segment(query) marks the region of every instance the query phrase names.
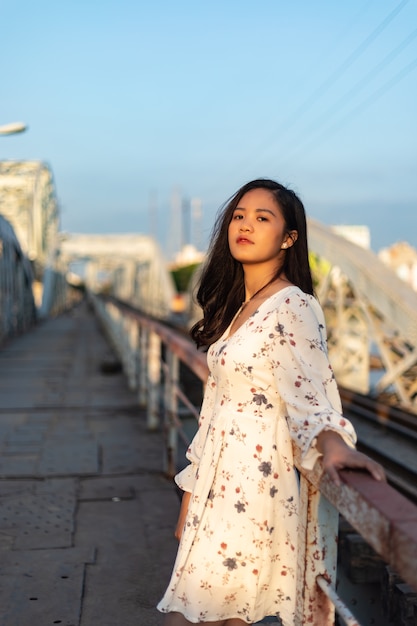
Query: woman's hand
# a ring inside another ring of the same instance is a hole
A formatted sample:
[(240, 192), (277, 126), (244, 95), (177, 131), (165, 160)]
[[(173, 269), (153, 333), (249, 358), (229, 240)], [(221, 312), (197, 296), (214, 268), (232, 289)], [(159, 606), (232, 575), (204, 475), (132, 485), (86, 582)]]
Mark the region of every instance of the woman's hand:
[(178, 541), (180, 541), (182, 534), (188, 510), (189, 503), (191, 495), (192, 494), (188, 492), (184, 492), (182, 498), (180, 511), (175, 531), (175, 536)]
[(342, 469), (362, 469), (367, 470), (377, 481), (386, 481), (385, 473), (382, 466), (364, 454), (348, 446), (340, 435), (336, 431), (326, 430), (320, 433), (317, 438), (317, 448), (323, 455), (322, 460), (323, 470), (336, 485), (340, 485), (341, 483), (338, 471)]

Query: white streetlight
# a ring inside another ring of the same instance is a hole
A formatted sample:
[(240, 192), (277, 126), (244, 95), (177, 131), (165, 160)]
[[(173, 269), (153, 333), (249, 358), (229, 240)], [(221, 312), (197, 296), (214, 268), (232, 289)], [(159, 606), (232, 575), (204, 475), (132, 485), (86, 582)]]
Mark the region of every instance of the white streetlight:
[(0, 126), (0, 134), (2, 135), (6, 135), (19, 133), (25, 131), (27, 127), (23, 122), (14, 122), (4, 125)]

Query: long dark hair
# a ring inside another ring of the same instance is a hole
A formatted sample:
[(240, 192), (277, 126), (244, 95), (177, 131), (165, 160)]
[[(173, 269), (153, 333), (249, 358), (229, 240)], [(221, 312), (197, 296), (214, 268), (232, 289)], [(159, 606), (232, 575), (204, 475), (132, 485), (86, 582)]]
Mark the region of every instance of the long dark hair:
[(287, 232), (297, 231), (298, 236), (294, 244), (286, 249), (283, 264), (277, 270), (275, 279), (284, 273), (289, 281), (306, 293), (313, 294), (313, 286), (308, 255), (307, 232), (305, 211), (302, 202), (294, 192), (275, 181), (261, 178), (246, 183), (225, 203), (217, 217), (212, 233), (210, 246), (200, 279), (196, 298), (203, 311), (203, 317), (191, 329), (191, 335), (198, 347), (210, 345), (219, 339), (230, 324), (245, 297), (244, 276), (242, 264), (234, 259), (230, 253), (228, 241), (228, 228), (234, 212), (242, 197), (248, 192), (255, 189), (265, 189), (272, 194), (283, 215)]

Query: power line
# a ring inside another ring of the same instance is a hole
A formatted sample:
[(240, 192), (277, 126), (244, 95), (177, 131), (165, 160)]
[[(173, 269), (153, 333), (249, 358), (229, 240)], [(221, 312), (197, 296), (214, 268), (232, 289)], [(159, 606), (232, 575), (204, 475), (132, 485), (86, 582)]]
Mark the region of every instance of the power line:
[(313, 93), (294, 113), (294, 121), (306, 110), (326, 93), (333, 85), (346, 71), (366, 50), (373, 42), (387, 27), (395, 18), (410, 0), (403, 0), (374, 30), (331, 74), (325, 81), (319, 85)]
[[(417, 57), (388, 81), (355, 107), (343, 117), (332, 125), (327, 128), (320, 143), (317, 139), (311, 138), (303, 149), (312, 145), (313, 144), (323, 143), (325, 139), (327, 139), (331, 137), (347, 123), (368, 108), (383, 96), (387, 92), (409, 74), (417, 68)], [(295, 151), (289, 156), (293, 157), (300, 151), (300, 147), (297, 147)]]
[(330, 127), (329, 131), (335, 130), (370, 106), (379, 99), (388, 91), (409, 74), (417, 68), (417, 57), (387, 82), (374, 92), (370, 96), (357, 106), (341, 120)]
[[(379, 24), (347, 57), (313, 92), (294, 112), (290, 114), (284, 122), (280, 126), (280, 141), (296, 123), (299, 123), (301, 117), (325, 94), (358, 58), (360, 58), (369, 47), (397, 16), (411, 0), (402, 0)], [(265, 154), (267, 150), (271, 148), (275, 140), (270, 139), (262, 144), (261, 151)], [(258, 162), (261, 152), (258, 152)], [(274, 133), (276, 139), (278, 131)], [(243, 163), (239, 169), (242, 169)]]
[[(349, 104), (352, 99), (390, 64), (417, 36), (417, 29), (416, 29), (387, 55), (373, 68), (350, 89), (346, 92), (330, 107), (310, 124), (307, 128), (302, 131), (303, 134), (300, 142), (294, 146), (291, 152), (292, 157), (294, 153), (298, 153), (303, 146), (311, 142), (306, 134), (312, 134), (317, 135), (323, 127), (329, 122), (329, 118), (333, 117)], [(342, 119), (348, 119), (352, 114), (348, 114)]]
[[(280, 140), (297, 123), (299, 123), (300, 119), (336, 82), (365, 52), (370, 46), (387, 28), (411, 0), (402, 0), (342, 62), (313, 92), (280, 126)], [(367, 98), (347, 113), (344, 117), (322, 132), (322, 136), (315, 140), (311, 140), (307, 143), (306, 148), (323, 142), (329, 138), (348, 122), (370, 106), (414, 70), (417, 61), (413, 61), (391, 79), (375, 91)], [(355, 95), (361, 91), (366, 80), (372, 79), (406, 47), (416, 36), (416, 31), (414, 31), (395, 48), (362, 79), (355, 84), (346, 94), (350, 102)], [(256, 163), (242, 163), (239, 168), (233, 167), (232, 177), (241, 180), (243, 169), (259, 167), (260, 157), (271, 149), (274, 142), (269, 132), (268, 140), (263, 142), (258, 151), (253, 149), (252, 153), (257, 155)], [(287, 152), (284, 156), (285, 160), (295, 154)], [(215, 190), (211, 184), (207, 191), (211, 193)], [(299, 144), (293, 152), (300, 151)], [(330, 113), (335, 108), (330, 106)]]

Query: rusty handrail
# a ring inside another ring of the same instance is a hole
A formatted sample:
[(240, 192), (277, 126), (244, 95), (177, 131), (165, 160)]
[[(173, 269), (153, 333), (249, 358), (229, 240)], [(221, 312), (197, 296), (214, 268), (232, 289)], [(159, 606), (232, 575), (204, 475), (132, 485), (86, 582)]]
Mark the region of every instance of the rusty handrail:
[(202, 382), (206, 381), (208, 374), (208, 368), (205, 354), (198, 352), (192, 342), (184, 336), (179, 334), (179, 332), (158, 321), (144, 313), (140, 312), (134, 307), (111, 296), (101, 296), (102, 300), (112, 303), (127, 315), (139, 321), (145, 327), (155, 332), (162, 338), (164, 342), (192, 371)]
[(340, 472), (343, 484), (341, 488), (337, 487), (325, 476), (319, 476), (317, 472), (308, 472), (308, 479), (319, 488), (326, 497), (338, 510), (343, 516), (361, 535), (372, 548), (411, 586), (417, 590), (417, 506), (410, 501), (388, 484), (375, 481), (367, 472), (348, 470), (344, 470)]

